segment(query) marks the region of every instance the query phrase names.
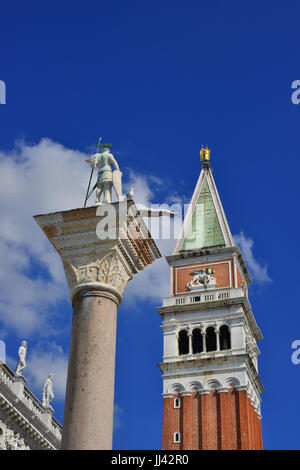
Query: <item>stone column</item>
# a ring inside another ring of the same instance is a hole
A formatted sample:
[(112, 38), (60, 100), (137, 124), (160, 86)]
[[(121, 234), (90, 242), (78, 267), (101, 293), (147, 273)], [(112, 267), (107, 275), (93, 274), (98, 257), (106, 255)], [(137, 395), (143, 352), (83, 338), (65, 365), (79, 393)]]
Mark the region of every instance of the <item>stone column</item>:
[(73, 314), (63, 428), (62, 450), (99, 450), (112, 448), (115, 363), (117, 309), (122, 299), (122, 293), (132, 276), (160, 257), (160, 253), (135, 205), (131, 199), (126, 201), (51, 214), (35, 216), (36, 221), (52, 243), (62, 259), (70, 292), (70, 297), (73, 307)]
[(193, 353), (192, 340), (192, 332), (190, 329), (188, 332), (189, 348), (189, 354), (192, 354)]
[(62, 449), (112, 449), (112, 441), (114, 395), (116, 330), (117, 310), (121, 298), (110, 292), (93, 289), (78, 291), (73, 300), (74, 314), (72, 328), (66, 396), (66, 401), (63, 426), (66, 430), (63, 434), (62, 443)]
[(219, 351), (220, 351), (220, 326), (218, 325), (217, 324), (215, 328), (216, 338), (216, 350)]
[(203, 352), (206, 352), (206, 332), (205, 328), (202, 328), (201, 331), (202, 338), (202, 342)]

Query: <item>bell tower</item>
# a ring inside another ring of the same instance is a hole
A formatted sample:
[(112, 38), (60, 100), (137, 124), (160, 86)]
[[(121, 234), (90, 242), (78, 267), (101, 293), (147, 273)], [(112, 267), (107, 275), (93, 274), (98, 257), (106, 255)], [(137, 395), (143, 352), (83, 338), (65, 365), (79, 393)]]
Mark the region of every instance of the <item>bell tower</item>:
[(163, 300), (163, 305), (157, 309), (163, 321), (161, 326), (164, 338), (163, 362), (159, 364), (163, 380), (163, 439), (162, 446), (163, 450), (197, 449), (206, 450), (247, 449), (262, 449), (260, 395), (264, 390), (258, 374), (257, 357), (260, 353), (256, 343), (263, 337), (253, 315), (248, 297), (248, 288), (251, 280), (239, 248), (235, 245), (212, 174), (208, 147), (199, 153), (204, 159), (200, 175), (185, 218), (181, 235), (172, 255), (167, 257), (171, 272), (171, 295)]

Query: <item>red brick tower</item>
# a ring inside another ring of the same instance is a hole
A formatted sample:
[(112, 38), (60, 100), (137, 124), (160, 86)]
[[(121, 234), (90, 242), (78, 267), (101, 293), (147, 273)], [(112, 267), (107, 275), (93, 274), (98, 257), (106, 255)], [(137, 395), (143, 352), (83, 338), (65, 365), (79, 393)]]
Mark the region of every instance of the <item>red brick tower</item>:
[(167, 450), (194, 449), (262, 449), (260, 398), (263, 388), (258, 374), (257, 361), (259, 350), (256, 343), (262, 336), (254, 318), (248, 298), (248, 286), (251, 280), (239, 249), (234, 243), (214, 181), (209, 161), (204, 161), (200, 175), (185, 219), (181, 236), (172, 255), (166, 258), (171, 268), (171, 297), (163, 299), (163, 305), (158, 310), (163, 321), (164, 347), (163, 362), (159, 364), (163, 379), (163, 441), (162, 448)]

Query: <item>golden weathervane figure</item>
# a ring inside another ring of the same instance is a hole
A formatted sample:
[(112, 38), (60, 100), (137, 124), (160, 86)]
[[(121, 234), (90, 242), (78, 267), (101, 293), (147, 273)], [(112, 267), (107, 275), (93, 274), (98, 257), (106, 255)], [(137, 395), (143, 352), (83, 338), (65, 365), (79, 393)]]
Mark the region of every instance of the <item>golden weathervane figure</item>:
[(209, 161), (210, 159), (210, 150), (206, 145), (205, 149), (202, 144), (200, 152), (200, 158), (202, 162), (202, 160), (206, 161)]

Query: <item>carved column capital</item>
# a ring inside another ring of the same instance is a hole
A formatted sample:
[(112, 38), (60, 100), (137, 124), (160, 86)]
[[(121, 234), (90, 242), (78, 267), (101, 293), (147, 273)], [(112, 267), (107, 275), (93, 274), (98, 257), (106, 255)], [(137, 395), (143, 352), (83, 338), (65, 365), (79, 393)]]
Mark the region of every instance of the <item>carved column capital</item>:
[(63, 261), (64, 268), (66, 277), (70, 291), (70, 295), (71, 301), (77, 292), (88, 289), (101, 290), (106, 290), (116, 295), (121, 302), (123, 292), (128, 282), (132, 277), (128, 267), (117, 250), (111, 250), (106, 253), (104, 252), (101, 257), (92, 255), (70, 260)]
[(161, 256), (159, 251), (133, 201), (122, 201), (117, 203), (107, 204), (102, 204), (96, 207), (88, 207), (50, 214), (39, 215), (34, 217), (35, 220), (42, 229), (57, 251), (62, 260), (68, 285), (70, 290), (71, 301), (78, 291), (90, 289), (112, 292), (121, 301), (123, 292), (132, 275), (143, 269)]

